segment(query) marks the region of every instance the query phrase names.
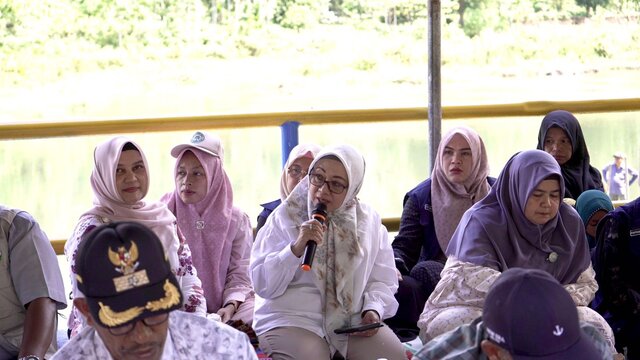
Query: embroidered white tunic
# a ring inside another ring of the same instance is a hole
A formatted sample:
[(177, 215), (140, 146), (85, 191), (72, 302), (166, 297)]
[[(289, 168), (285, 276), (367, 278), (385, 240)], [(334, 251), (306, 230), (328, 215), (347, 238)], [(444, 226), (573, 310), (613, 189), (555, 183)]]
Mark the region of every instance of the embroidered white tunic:
[[(218, 322), (208, 320), (202, 317), (180, 311), (173, 311), (170, 315), (168, 332), (161, 359), (235, 359), (239, 360), (258, 359), (256, 354), (248, 338), (245, 334), (226, 325)], [(94, 328), (87, 326), (78, 334), (74, 337), (51, 358), (51, 360), (79, 360), (84, 359), (107, 360), (113, 359), (107, 348)]]

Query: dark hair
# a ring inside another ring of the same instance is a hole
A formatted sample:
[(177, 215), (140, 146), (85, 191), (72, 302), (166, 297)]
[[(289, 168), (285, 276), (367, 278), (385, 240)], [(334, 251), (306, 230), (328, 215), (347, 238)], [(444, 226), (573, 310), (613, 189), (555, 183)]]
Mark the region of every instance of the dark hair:
[(550, 175), (546, 177), (541, 181), (550, 180), (556, 180), (562, 183), (563, 179), (559, 174), (550, 174)]
[(133, 143), (129, 142), (128, 142), (123, 146), (122, 151), (126, 151), (133, 150), (140, 152), (140, 151)]

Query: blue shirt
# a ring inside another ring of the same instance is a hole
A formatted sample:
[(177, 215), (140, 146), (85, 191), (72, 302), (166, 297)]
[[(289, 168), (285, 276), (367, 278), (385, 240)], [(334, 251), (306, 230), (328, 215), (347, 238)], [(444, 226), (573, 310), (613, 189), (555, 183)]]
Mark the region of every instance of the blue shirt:
[(629, 185), (633, 184), (638, 177), (638, 172), (630, 167), (625, 167), (624, 165), (617, 167), (615, 163), (609, 165), (602, 169), (603, 179), (605, 183), (608, 183), (609, 187), (609, 195), (624, 195), (626, 192), (626, 186), (627, 174), (631, 177), (629, 180)]

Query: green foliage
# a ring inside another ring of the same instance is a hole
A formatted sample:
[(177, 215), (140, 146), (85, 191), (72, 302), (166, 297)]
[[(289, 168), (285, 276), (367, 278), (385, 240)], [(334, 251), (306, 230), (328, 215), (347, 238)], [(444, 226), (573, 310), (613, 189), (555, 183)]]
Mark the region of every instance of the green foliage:
[(286, 28), (297, 30), (316, 24), (319, 20), (318, 14), (310, 7), (305, 5), (297, 4), (293, 4), (289, 6), (283, 16), (282, 20), (280, 21), (280, 25)]
[[(15, 35), (16, 22), (19, 20), (15, 13), (13, 6), (13, 1), (9, 0), (0, 0), (0, 34)], [(0, 38), (0, 43), (1, 45), (4, 39)]]
[[(21, 81), (44, 82), (63, 78), (68, 74), (127, 66), (132, 60), (139, 61), (189, 58), (206, 59), (228, 59), (278, 54), (288, 51), (313, 53), (317, 56), (329, 53), (349, 59), (342, 62), (342, 66), (365, 71), (377, 71), (390, 65), (382, 58), (389, 56), (395, 64), (418, 65), (426, 63), (426, 2), (415, 0), (274, 0), (270, 1), (208, 0), (39, 0), (36, 7), (32, 2), (20, 0), (0, 0), (0, 84), (10, 84)], [(561, 57), (582, 62), (604, 59), (626, 60), (640, 57), (640, 50), (627, 44), (638, 44), (637, 30), (619, 30), (614, 37), (610, 31), (585, 31), (575, 34), (571, 25), (580, 9), (573, 0), (442, 0), (443, 44), (457, 44), (443, 52), (443, 64), (503, 64)], [(336, 48), (334, 39), (321, 34), (304, 41), (294, 39), (299, 32), (313, 33), (318, 23), (319, 34), (333, 28), (343, 33), (338, 37), (353, 38), (353, 43), (368, 43), (358, 53), (377, 51), (384, 55), (362, 58), (353, 58), (354, 47)], [(607, 28), (612, 17), (631, 14), (640, 0), (612, 0), (610, 6), (587, 21), (603, 21), (597, 28)], [(537, 33), (536, 26), (550, 20), (560, 23), (552, 34)], [(331, 28), (321, 24), (327, 20), (328, 9), (342, 16)], [(310, 66), (306, 74), (321, 77), (326, 69)], [(461, 5), (463, 10), (464, 27), (459, 27)], [(266, 15), (271, 20), (277, 20), (278, 24), (263, 21)], [(395, 14), (395, 21), (389, 21), (389, 13)], [(566, 31), (572, 36), (556, 36)]]
[(465, 9), (463, 14), (464, 18), (463, 31), (467, 36), (472, 38), (478, 35), (486, 28), (497, 28), (500, 22), (497, 10), (498, 8), (498, 4), (497, 0), (459, 0), (466, 3)]
[(575, 0), (576, 4), (585, 8), (586, 9), (587, 17), (591, 15), (596, 14), (597, 8), (598, 7), (605, 7), (609, 5), (609, 0)]
[(424, 19), (428, 18), (428, 7), (426, 2), (421, 0), (406, 0), (398, 3), (395, 8), (396, 10), (397, 24), (412, 23), (417, 20)]
[(605, 48), (605, 46), (601, 43), (599, 43), (595, 45), (593, 49), (594, 51), (599, 57), (604, 58), (608, 58), (612, 57), (610, 55)]
[(275, 23), (287, 28), (299, 30), (299, 29), (306, 28), (319, 23), (321, 19), (329, 7), (329, 0), (278, 0), (273, 20)]
[(372, 70), (377, 66), (377, 62), (373, 60), (369, 59), (361, 59), (354, 64), (354, 68), (361, 71), (368, 71)]

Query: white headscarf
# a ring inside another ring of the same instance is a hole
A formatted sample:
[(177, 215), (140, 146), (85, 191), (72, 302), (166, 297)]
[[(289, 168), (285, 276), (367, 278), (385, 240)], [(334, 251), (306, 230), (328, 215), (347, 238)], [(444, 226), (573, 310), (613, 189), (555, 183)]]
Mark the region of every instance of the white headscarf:
[[(335, 349), (345, 356), (348, 343), (348, 336), (335, 334), (332, 330), (351, 325), (351, 315), (362, 310), (354, 308), (354, 304), (358, 304), (358, 299), (354, 298), (353, 270), (359, 267), (365, 257), (359, 243), (359, 233), (368, 233), (368, 226), (380, 226), (380, 224), (369, 224), (365, 213), (356, 197), (362, 186), (365, 170), (365, 160), (356, 149), (348, 145), (337, 145), (325, 148), (319, 152), (310, 167), (311, 171), (319, 160), (328, 156), (336, 156), (346, 169), (349, 184), (343, 203), (335, 210), (328, 214), (323, 243), (316, 249), (313, 268), (316, 278), (316, 284), (324, 298), (324, 329), (333, 353)], [(288, 215), (296, 224), (300, 224), (310, 218), (314, 205), (309, 194), (309, 179), (307, 175), (298, 185), (284, 203)]]
[(313, 144), (297, 144), (290, 152), (288, 158), (282, 172), (280, 186), (280, 197), (283, 202), (290, 193), (287, 189), (287, 171), (294, 161), (300, 158), (307, 157), (313, 160), (320, 150), (320, 146)]

